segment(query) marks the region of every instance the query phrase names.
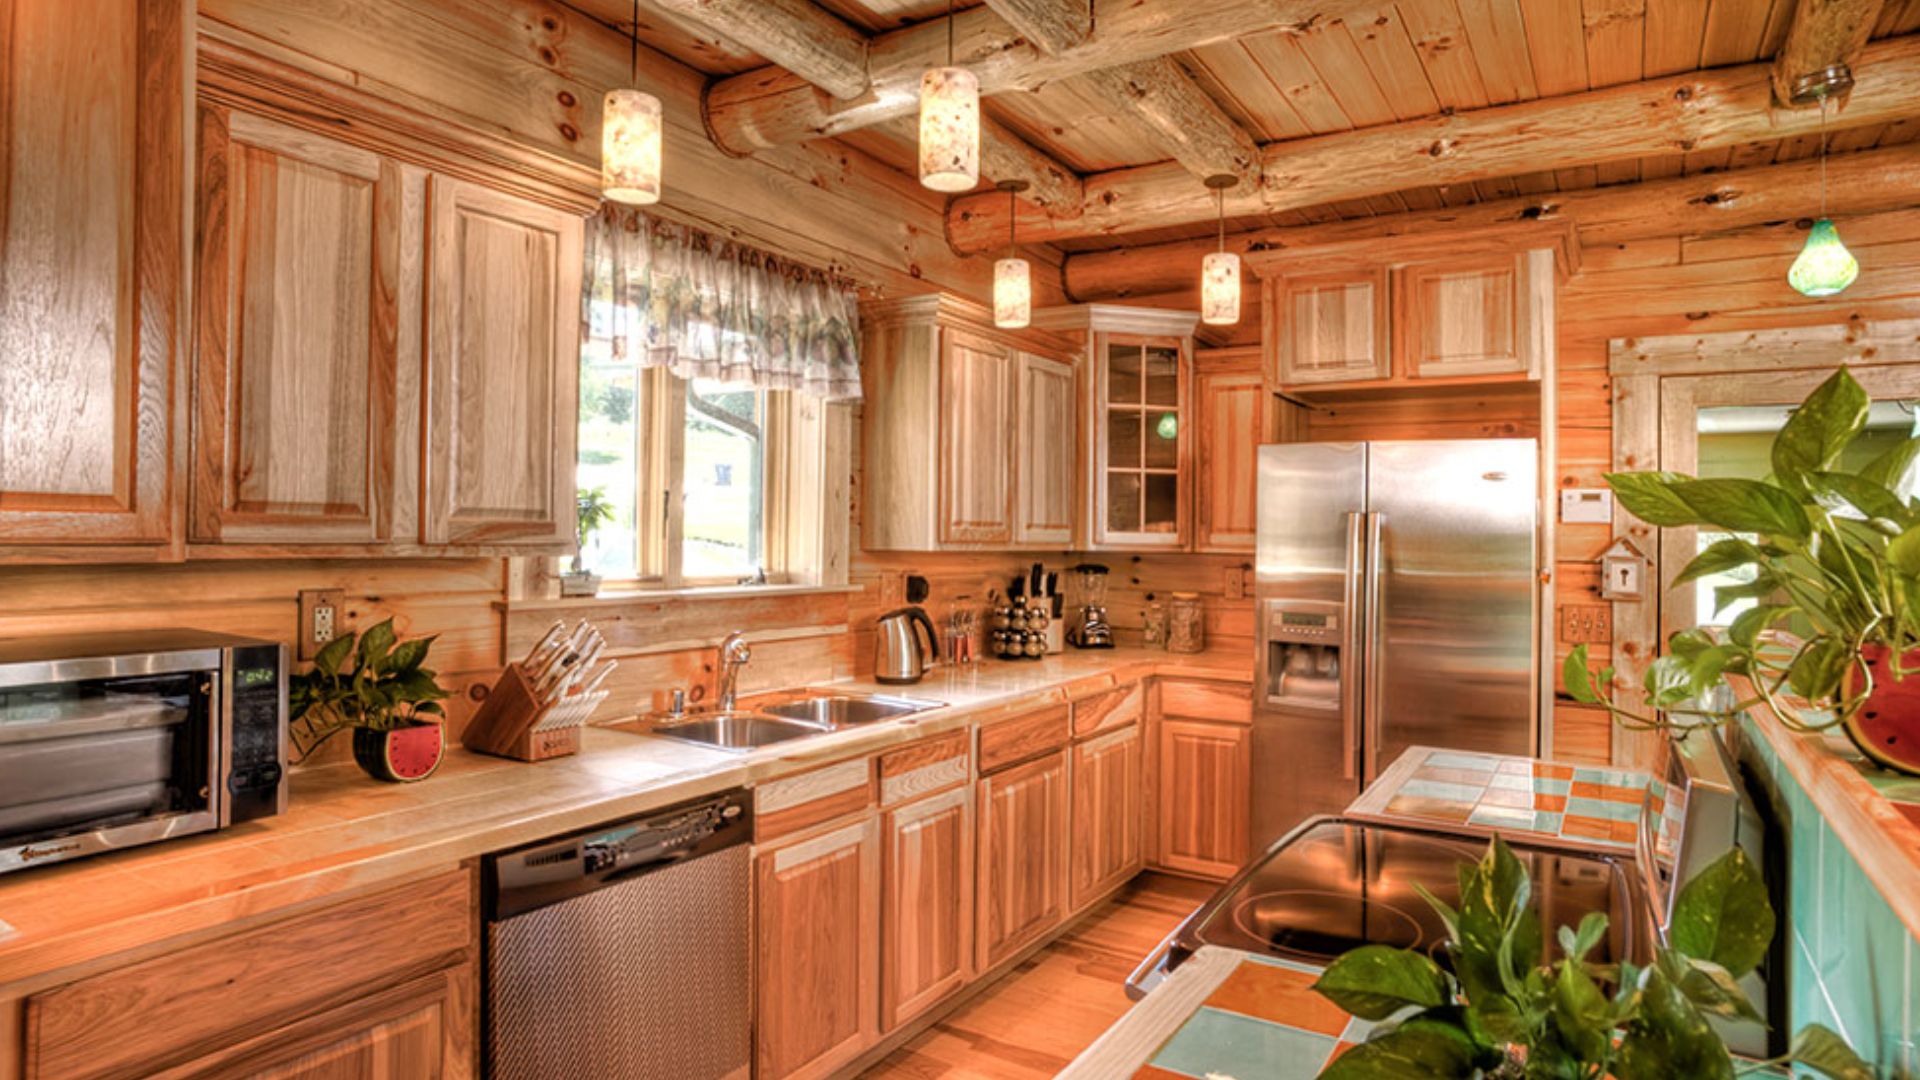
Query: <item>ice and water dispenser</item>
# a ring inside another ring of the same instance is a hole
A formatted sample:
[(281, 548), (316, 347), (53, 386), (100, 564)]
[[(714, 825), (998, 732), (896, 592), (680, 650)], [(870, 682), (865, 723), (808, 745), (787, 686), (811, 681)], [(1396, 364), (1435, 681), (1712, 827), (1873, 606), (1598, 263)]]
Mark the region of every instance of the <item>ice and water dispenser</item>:
[(1307, 601), (1268, 600), (1263, 606), (1263, 691), (1268, 705), (1282, 708), (1339, 709), (1342, 696), (1342, 666), (1352, 659), (1342, 655), (1347, 636), (1343, 622), (1345, 614), (1340, 605)]

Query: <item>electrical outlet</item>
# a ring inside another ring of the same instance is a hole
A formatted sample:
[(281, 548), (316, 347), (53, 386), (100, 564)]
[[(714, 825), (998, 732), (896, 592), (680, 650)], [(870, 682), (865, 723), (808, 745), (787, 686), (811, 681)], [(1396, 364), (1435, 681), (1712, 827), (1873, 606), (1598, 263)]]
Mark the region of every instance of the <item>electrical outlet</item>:
[(1229, 567), (1224, 571), (1223, 592), (1226, 599), (1234, 600), (1245, 598), (1248, 582), (1248, 569), (1243, 566), (1237, 565)]
[(311, 661), (324, 646), (345, 630), (346, 615), (343, 590), (335, 589), (303, 590), (298, 594), (299, 618), (297, 641), (297, 660)]
[(1559, 641), (1570, 644), (1602, 644), (1611, 642), (1611, 605), (1570, 605), (1561, 605), (1559, 612)]

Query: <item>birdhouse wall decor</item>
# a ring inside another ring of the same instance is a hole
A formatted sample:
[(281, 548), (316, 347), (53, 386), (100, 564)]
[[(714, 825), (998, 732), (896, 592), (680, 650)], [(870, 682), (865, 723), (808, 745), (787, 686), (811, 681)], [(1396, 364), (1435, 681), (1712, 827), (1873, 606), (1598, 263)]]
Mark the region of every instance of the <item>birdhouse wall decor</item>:
[(1638, 600), (1645, 598), (1645, 585), (1648, 572), (1648, 559), (1629, 539), (1621, 538), (1616, 540), (1600, 555), (1599, 562), (1601, 568), (1599, 594), (1602, 599), (1617, 601)]

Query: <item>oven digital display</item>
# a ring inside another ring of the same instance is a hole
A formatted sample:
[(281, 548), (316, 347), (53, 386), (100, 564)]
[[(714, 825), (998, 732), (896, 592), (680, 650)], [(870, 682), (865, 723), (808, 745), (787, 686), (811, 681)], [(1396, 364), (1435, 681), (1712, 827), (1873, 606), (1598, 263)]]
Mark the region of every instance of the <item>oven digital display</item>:
[(1324, 615), (1288, 611), (1281, 614), (1281, 622), (1282, 626), (1301, 627), (1324, 627), (1328, 625), (1328, 618)]
[(276, 669), (269, 667), (238, 668), (235, 673), (235, 685), (241, 688), (273, 684), (277, 675)]

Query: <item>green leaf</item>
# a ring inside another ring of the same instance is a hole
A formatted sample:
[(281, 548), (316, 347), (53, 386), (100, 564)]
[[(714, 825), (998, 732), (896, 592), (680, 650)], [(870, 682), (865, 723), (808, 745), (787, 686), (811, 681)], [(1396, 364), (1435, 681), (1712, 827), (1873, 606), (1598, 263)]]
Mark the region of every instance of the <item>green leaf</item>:
[(1673, 584), (1677, 585), (1710, 575), (1719, 574), (1762, 562), (1765, 557), (1759, 547), (1745, 539), (1734, 537), (1714, 542), (1686, 565), (1676, 577)]
[(1762, 482), (1739, 478), (1715, 478), (1677, 482), (1671, 485), (1672, 493), (1685, 503), (1705, 522), (1732, 532), (1748, 532), (1805, 540), (1810, 532), (1810, 522), (1801, 504), (1787, 491)]
[(355, 636), (350, 633), (338, 636), (328, 643), (316, 654), (314, 663), (315, 669), (328, 676), (332, 676), (338, 673), (340, 665), (355, 646)]
[(370, 668), (376, 671), (382, 670), (382, 664), (395, 641), (395, 635), (392, 619), (388, 618), (370, 629), (361, 636), (358, 652), (358, 659), (361, 667)]
[(1873, 1080), (1874, 1070), (1857, 1055), (1840, 1035), (1820, 1024), (1811, 1024), (1800, 1029), (1795, 1035), (1788, 1053), (1789, 1059), (1835, 1080)]
[(1795, 610), (1792, 605), (1762, 604), (1741, 612), (1734, 620), (1728, 632), (1729, 640), (1739, 647), (1750, 650), (1755, 647), (1760, 633)]
[(1837, 694), (1843, 680), (1852, 652), (1846, 644), (1833, 637), (1821, 637), (1807, 644), (1790, 667), (1788, 673), (1788, 685), (1796, 694), (1810, 702), (1825, 700)]
[(1677, 958), (1678, 977), (1676, 983), (1681, 992), (1699, 1009), (1713, 1015), (1761, 1024), (1765, 1022), (1731, 974), (1723, 967), (1710, 961), (1668, 953)]
[(1920, 576), (1920, 525), (1908, 529), (1889, 543), (1886, 554), (1888, 562), (1906, 574)]
[(1605, 474), (1605, 478), (1624, 508), (1645, 522), (1660, 527), (1675, 527), (1702, 523), (1702, 519), (1692, 507), (1673, 492), (1672, 485), (1692, 479), (1681, 474), (1645, 471), (1641, 472)]
[(1613, 1068), (1617, 1080), (1732, 1080), (1734, 1073), (1730, 1057), (1723, 1043), (1705, 1018), (1658, 968), (1649, 969), (1639, 1010), (1619, 1048)]
[(1607, 913), (1595, 911), (1586, 914), (1582, 919), (1577, 930), (1564, 926), (1559, 927), (1558, 938), (1564, 958), (1577, 963), (1582, 960), (1607, 934), (1610, 924)]
[(1581, 1059), (1593, 1062), (1603, 1061), (1611, 1045), (1613, 1024), (1610, 1002), (1590, 977), (1574, 961), (1564, 961), (1558, 967), (1558, 975), (1554, 984), (1552, 1005), (1554, 1024), (1567, 1047)]
[(1808, 480), (1816, 499), (1824, 506), (1834, 510), (1851, 509), (1867, 520), (1877, 518), (1911, 523), (1914, 515), (1903, 500), (1877, 482), (1851, 473), (1820, 472), (1809, 475)]
[(1859, 471), (1861, 478), (1879, 484), (1903, 500), (1912, 501), (1920, 484), (1920, 470), (1915, 469), (1916, 462), (1920, 462), (1920, 438), (1911, 438), (1889, 448)]
[(1381, 1021), (1409, 1007), (1429, 1008), (1445, 1004), (1450, 998), (1444, 972), (1424, 954), (1380, 945), (1367, 945), (1350, 951), (1333, 961), (1312, 988), (1346, 1011), (1367, 1020)]
[(437, 635), (414, 639), (403, 643), (395, 647), (389, 658), (388, 669), (396, 673), (405, 674), (419, 668), (425, 661), (432, 643), (437, 639)]
[(1735, 979), (1746, 976), (1764, 957), (1775, 930), (1775, 918), (1760, 873), (1742, 849), (1735, 847), (1702, 870), (1684, 885), (1676, 898), (1669, 934), (1671, 948), (1688, 957), (1709, 961), (1725, 969)]
[(1785, 485), (1794, 490), (1804, 490), (1805, 475), (1831, 468), (1845, 448), (1866, 426), (1871, 398), (1845, 368), (1841, 367), (1810, 394), (1790, 416), (1773, 443), (1771, 458), (1775, 475)]
[(1435, 1021), (1416, 1019), (1375, 1037), (1342, 1055), (1319, 1074), (1320, 1080), (1433, 1080), (1437, 1078), (1470, 1078), (1476, 1075), (1476, 1061), (1481, 1055), (1470, 1036), (1456, 1026)]
[(1735, 601), (1743, 599), (1761, 599), (1771, 596), (1782, 588), (1781, 581), (1770, 572), (1762, 571), (1753, 581), (1726, 586), (1716, 587), (1715, 592), (1715, 607), (1716, 613), (1723, 610)]
[(1601, 700), (1593, 685), (1588, 664), (1588, 645), (1582, 644), (1575, 647), (1569, 654), (1563, 666), (1563, 680), (1569, 695), (1576, 701), (1592, 704)]

